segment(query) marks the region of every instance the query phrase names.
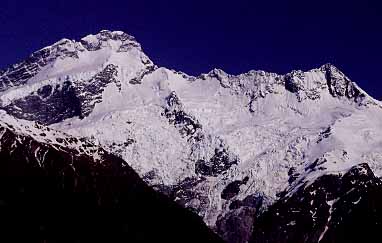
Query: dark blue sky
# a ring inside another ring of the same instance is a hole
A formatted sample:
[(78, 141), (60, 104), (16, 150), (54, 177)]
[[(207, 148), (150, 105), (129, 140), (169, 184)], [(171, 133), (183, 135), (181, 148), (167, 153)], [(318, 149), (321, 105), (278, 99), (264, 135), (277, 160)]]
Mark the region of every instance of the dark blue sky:
[(221, 68), (230, 73), (235, 74), (255, 69), (284, 73), (296, 69), (306, 70), (331, 62), (342, 70), (370, 94), (376, 98), (382, 99), (382, 85), (381, 81), (382, 65), (382, 2), (365, 0), (353, 1), (320, 0), (290, 1), (286, 0), (274, 1), (237, 0), (233, 1), (197, 0), (179, 0), (175, 1), (157, 0), (136, 0), (132, 1), (100, 0), (87, 1), (57, 0), (36, 1), (2, 0), (0, 4), (0, 69), (21, 60), (29, 54), (62, 38), (78, 39), (90, 33), (95, 33), (103, 29), (122, 30), (136, 37), (152, 60), (158, 65), (181, 70), (194, 75), (208, 71), (215, 67)]

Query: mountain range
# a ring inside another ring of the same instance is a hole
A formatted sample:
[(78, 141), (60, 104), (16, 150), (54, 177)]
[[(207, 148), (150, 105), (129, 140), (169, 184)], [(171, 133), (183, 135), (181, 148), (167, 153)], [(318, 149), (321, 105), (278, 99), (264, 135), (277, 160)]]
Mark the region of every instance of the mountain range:
[[(59, 234), (66, 230), (73, 233), (108, 232), (126, 235), (133, 242), (152, 242), (154, 238), (170, 242), (219, 242), (220, 238), (229, 243), (254, 242), (353, 242), (372, 241), (382, 227), (381, 203), (382, 151), (382, 102), (371, 97), (336, 67), (329, 64), (307, 71), (297, 70), (282, 74), (254, 70), (238, 75), (232, 75), (218, 69), (196, 76), (154, 65), (135, 38), (125, 32), (104, 30), (96, 34), (87, 36), (78, 41), (65, 39), (35, 52), (23, 61), (0, 72), (0, 116), (2, 192), (6, 197), (1, 205), (9, 213), (9, 208), (24, 210), (21, 217), (27, 217), (20, 231)], [(62, 217), (80, 219), (67, 226), (55, 220)], [(35, 219), (36, 209), (45, 213), (38, 223)], [(73, 213), (55, 215), (60, 207)], [(3, 227), (17, 229), (19, 223), (15, 222)], [(118, 211), (105, 213), (104, 208)]]

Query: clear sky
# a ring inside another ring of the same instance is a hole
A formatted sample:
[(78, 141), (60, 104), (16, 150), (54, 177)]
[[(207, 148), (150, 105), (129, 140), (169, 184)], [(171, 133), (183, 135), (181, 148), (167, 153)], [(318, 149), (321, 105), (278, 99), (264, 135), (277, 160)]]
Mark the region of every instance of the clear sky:
[(308, 70), (319, 66), (330, 61), (375, 98), (382, 99), (382, 85), (381, 80), (382, 64), (382, 1), (354, 0), (343, 1), (313, 0), (296, 1), (280, 0), (237, 0), (233, 1), (223, 0), (179, 0), (175, 1), (165, 0), (95, 0), (91, 1), (55, 0), (0, 0), (0, 68), (4, 68), (23, 59), (34, 51), (48, 45), (62, 38), (78, 39), (90, 33), (96, 33), (103, 29), (122, 30), (136, 37), (148, 55), (157, 65), (180, 70), (193, 75), (197, 75), (216, 67), (224, 70), (229, 73), (236, 74), (253, 69), (284, 73), (297, 69)]

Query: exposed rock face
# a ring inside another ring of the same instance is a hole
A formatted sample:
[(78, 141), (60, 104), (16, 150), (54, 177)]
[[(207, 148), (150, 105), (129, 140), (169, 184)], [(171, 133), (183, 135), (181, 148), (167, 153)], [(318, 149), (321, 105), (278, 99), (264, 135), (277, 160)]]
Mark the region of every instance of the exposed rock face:
[(240, 190), (240, 186), (247, 183), (249, 179), (249, 177), (245, 177), (241, 182), (240, 180), (234, 181), (232, 182), (225, 187), (221, 195), (222, 199), (228, 200), (234, 197), (239, 194)]
[(57, 86), (45, 85), (29, 96), (16, 100), (2, 108), (10, 114), (18, 118), (32, 120), (40, 122), (44, 124), (50, 124), (62, 121), (68, 118), (82, 115), (81, 107), (82, 105), (77, 93), (76, 89), (70, 81), (67, 81)]
[(365, 98), (365, 96), (344, 74), (335, 67), (331, 65), (327, 64), (328, 65), (324, 65), (321, 69), (325, 72), (325, 76), (327, 80), (327, 84), (329, 89), (329, 92), (334, 96), (344, 96), (350, 99), (353, 99), (358, 102)]
[[(181, 208), (164, 196), (159, 194), (146, 185), (132, 169), (121, 159), (109, 154), (91, 143), (83, 142), (59, 133), (55, 133), (57, 141), (67, 143), (67, 146), (53, 145), (46, 143), (54, 131), (30, 122), (28, 127), (17, 125), (16, 120), (7, 119), (7, 123), (0, 120), (0, 209), (2, 217), (1, 228), (2, 235), (25, 236), (36, 236), (40, 238), (71, 238), (78, 237), (85, 241), (99, 237), (108, 237), (108, 241), (149, 242), (223, 242), (208, 229), (198, 217), (185, 209)], [(84, 152), (90, 147), (97, 150), (100, 157), (96, 160)], [(34, 135), (27, 131), (27, 127), (48, 132)], [(19, 129), (26, 128), (25, 132)], [(71, 148), (74, 144), (77, 149)]]
[(76, 88), (77, 90), (77, 96), (80, 101), (81, 107), (81, 118), (88, 116), (93, 110), (96, 104), (102, 102), (102, 94), (106, 86), (111, 83), (114, 83), (119, 90), (121, 90), (121, 86), (120, 81), (117, 80), (117, 72), (118, 74), (117, 66), (112, 64), (108, 64), (104, 69), (93, 77), (88, 82), (79, 84)]
[(193, 136), (196, 132), (201, 131), (202, 125), (193, 117), (187, 114), (183, 109), (182, 103), (177, 96), (175, 92), (171, 92), (171, 93), (166, 99), (166, 106), (164, 109), (164, 116), (168, 119), (170, 124), (172, 124), (179, 129), (179, 133), (183, 136), (191, 136), (198, 141), (198, 135)]
[(236, 210), (233, 210), (223, 217), (218, 219), (216, 224), (218, 231), (222, 238), (228, 242), (246, 243), (251, 236), (253, 225), (256, 219), (256, 209), (249, 207), (241, 207)]
[(379, 238), (382, 222), (382, 185), (380, 179), (375, 177), (367, 164), (360, 164), (352, 168), (344, 174), (330, 175), (326, 175), (319, 178), (311, 184), (300, 185), (297, 189), (293, 188), (289, 189), (297, 191), (281, 198), (263, 214), (255, 220), (253, 238), (251, 242), (366, 242), (372, 242)]
[(261, 208), (263, 203), (264, 196), (259, 194), (248, 195), (244, 200), (234, 200), (229, 206), (230, 211), (226, 214), (219, 217), (216, 224), (216, 228), (218, 233), (228, 242), (234, 242), (245, 243), (249, 240), (251, 236), (254, 223), (257, 219), (256, 219), (261, 212)]
[(75, 81), (66, 80), (62, 85), (46, 85), (40, 88), (35, 92), (28, 96), (14, 100), (9, 104), (2, 108), (14, 116), (18, 118), (37, 121), (47, 125), (59, 122), (69, 118), (76, 117), (84, 118), (92, 112), (96, 104), (102, 102), (102, 94), (105, 88), (108, 84), (113, 83), (120, 89), (120, 84), (116, 78), (117, 72), (117, 65), (109, 64), (100, 72), (86, 82), (78, 83)]

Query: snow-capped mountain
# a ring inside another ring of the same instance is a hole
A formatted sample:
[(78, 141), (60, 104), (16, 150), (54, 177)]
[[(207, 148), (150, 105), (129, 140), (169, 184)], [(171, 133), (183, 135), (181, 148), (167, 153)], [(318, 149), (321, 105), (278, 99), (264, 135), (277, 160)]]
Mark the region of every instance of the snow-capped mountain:
[(175, 201), (199, 214), (209, 226), (230, 242), (246, 242), (250, 237), (255, 218), (287, 192), (291, 195), (326, 175), (344, 173), (360, 163), (366, 163), (377, 177), (382, 177), (382, 103), (371, 97), (335, 67), (329, 64), (309, 71), (293, 71), (284, 75), (253, 70), (241, 75), (230, 75), (218, 69), (196, 77), (155, 65), (143, 51), (139, 43), (131, 36), (123, 32), (102, 31), (95, 35), (89, 35), (78, 41), (64, 39), (33, 54), (24, 61), (0, 72), (0, 107), (9, 114), (17, 118), (36, 121), (77, 137), (86, 137), (109, 152), (121, 157), (149, 184)]

